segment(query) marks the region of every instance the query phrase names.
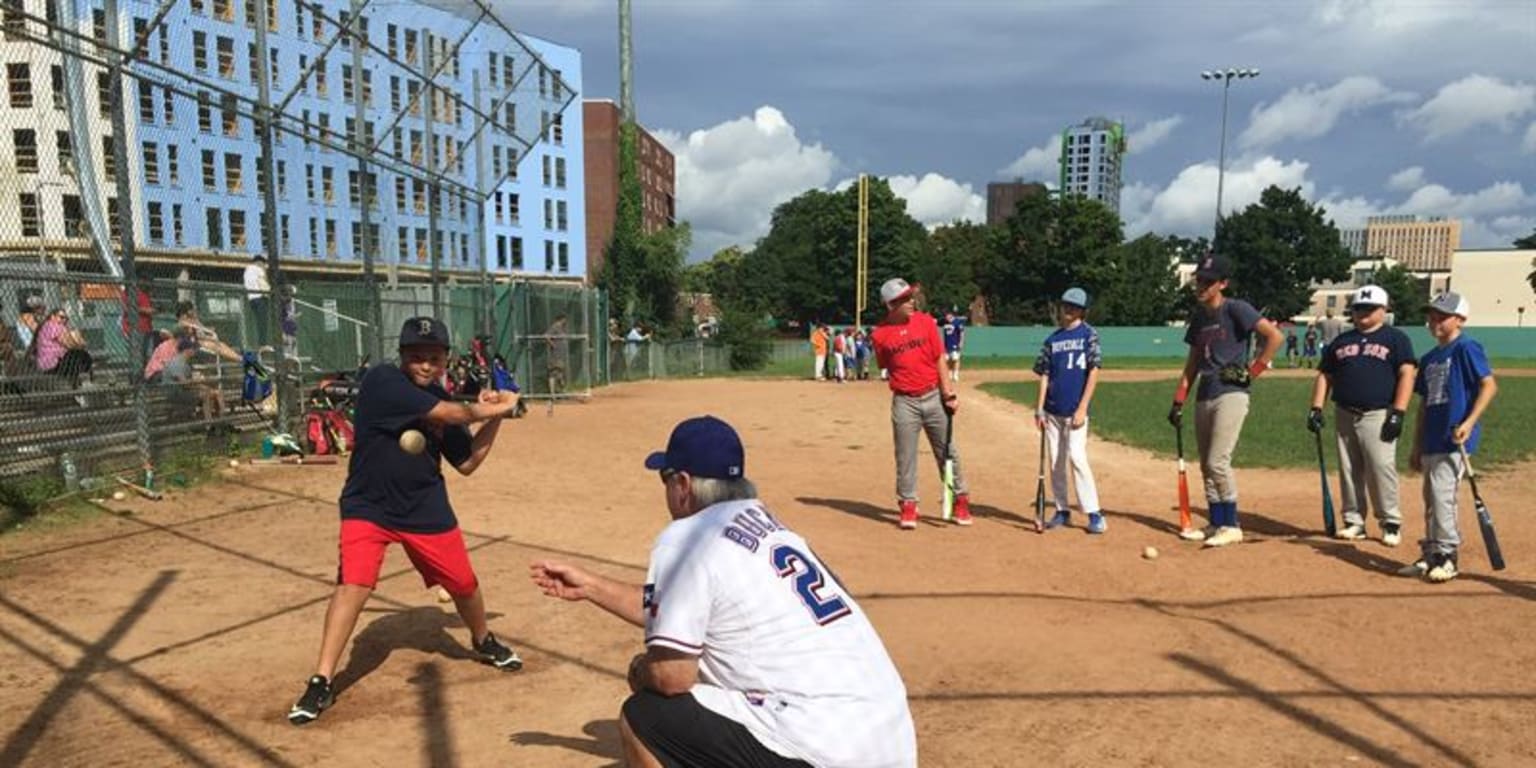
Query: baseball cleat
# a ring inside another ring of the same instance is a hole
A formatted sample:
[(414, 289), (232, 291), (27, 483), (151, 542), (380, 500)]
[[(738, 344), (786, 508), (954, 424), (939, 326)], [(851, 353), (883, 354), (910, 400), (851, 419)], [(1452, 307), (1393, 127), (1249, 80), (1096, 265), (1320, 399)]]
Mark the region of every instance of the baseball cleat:
[(1205, 539), (1203, 546), (1207, 548), (1221, 547), (1242, 542), (1244, 537), (1242, 529), (1234, 526), (1224, 526), (1219, 528), (1211, 535)]
[(1059, 510), (1045, 523), (1045, 529), (1048, 530), (1060, 527), (1070, 527), (1070, 510)]
[(968, 526), (974, 522), (969, 507), (968, 494), (960, 494), (955, 497), (954, 504), (954, 521), (957, 525)]
[(1429, 581), (1435, 583), (1445, 583), (1457, 577), (1458, 571), (1455, 557), (1451, 555), (1441, 554), (1436, 556), (1436, 564), (1427, 571), (1425, 578)]
[(1107, 525), (1104, 517), (1102, 513), (1090, 513), (1087, 531), (1090, 534), (1103, 534), (1107, 529)]
[(515, 651), (499, 642), (493, 634), (488, 632), (485, 638), (474, 646), (483, 661), (499, 669), (514, 671), (521, 669), (522, 661)]
[(1389, 525), (1383, 527), (1382, 541), (1385, 546), (1392, 547), (1398, 546), (1401, 542), (1401, 538), (1400, 527), (1396, 525)]
[(315, 675), (309, 679), (305, 692), (289, 711), (288, 718), (293, 725), (301, 725), (311, 722), (319, 717), (322, 712), (334, 703), (334, 694), (329, 680), (325, 676)]
[(1211, 537), (1217, 531), (1216, 526), (1209, 525), (1202, 528), (1191, 528), (1183, 530), (1179, 533), (1179, 537), (1184, 540), (1198, 542), (1203, 541)]
[(1365, 527), (1363, 523), (1352, 523), (1341, 529), (1336, 533), (1335, 538), (1342, 540), (1361, 540), (1366, 538)]
[(917, 505), (915, 501), (902, 501), (900, 504), (900, 519), (899, 524), (902, 529), (910, 530), (916, 528), (919, 514)]

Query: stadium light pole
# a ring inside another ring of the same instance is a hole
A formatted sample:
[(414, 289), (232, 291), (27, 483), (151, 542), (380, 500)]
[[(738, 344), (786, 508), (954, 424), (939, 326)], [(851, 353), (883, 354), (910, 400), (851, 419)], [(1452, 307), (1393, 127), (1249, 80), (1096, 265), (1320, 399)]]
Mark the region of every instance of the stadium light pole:
[[(1217, 196), (1216, 205), (1216, 228), (1222, 217), (1222, 204), (1224, 181), (1225, 157), (1225, 148), (1229, 91), (1232, 80), (1259, 77), (1260, 71), (1256, 68), (1248, 68), (1240, 69), (1229, 68), (1203, 71), (1199, 74), (1203, 80), (1221, 82), (1223, 89)], [(1213, 246), (1216, 231), (1213, 227)]]

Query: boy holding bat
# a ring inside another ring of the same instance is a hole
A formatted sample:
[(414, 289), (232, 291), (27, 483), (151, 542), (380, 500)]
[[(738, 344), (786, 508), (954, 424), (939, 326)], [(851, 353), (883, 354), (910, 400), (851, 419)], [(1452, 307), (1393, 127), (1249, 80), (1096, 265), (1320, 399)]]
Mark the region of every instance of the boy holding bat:
[(1067, 466), (1070, 461), (1080, 504), (1088, 519), (1088, 534), (1102, 534), (1106, 529), (1086, 448), (1089, 406), (1095, 390), (1101, 365), (1101, 351), (1097, 331), (1083, 320), (1089, 300), (1082, 288), (1071, 288), (1061, 296), (1061, 327), (1046, 339), (1032, 370), (1041, 377), (1037, 401), (1036, 426), (1045, 433), (1056, 515), (1044, 526), (1048, 529), (1069, 525)]
[(1438, 583), (1450, 581), (1458, 575), (1457, 551), (1460, 543), (1457, 497), (1460, 479), (1466, 468), (1463, 456), (1475, 453), (1482, 435), (1479, 421), (1498, 389), (1490, 365), (1482, 346), (1461, 331), (1471, 309), (1467, 300), (1455, 292), (1445, 292), (1435, 298), (1427, 307), (1427, 324), (1438, 345), (1421, 358), (1414, 390), (1420, 395), (1420, 406), (1409, 466), (1422, 472), (1426, 531), (1421, 543), (1421, 557), (1397, 573)]

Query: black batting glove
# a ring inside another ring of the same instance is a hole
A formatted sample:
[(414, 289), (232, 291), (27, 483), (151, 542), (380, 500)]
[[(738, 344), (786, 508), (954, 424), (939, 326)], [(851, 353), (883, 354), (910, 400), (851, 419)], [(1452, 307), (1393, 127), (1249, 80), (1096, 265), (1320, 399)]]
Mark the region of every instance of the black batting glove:
[(1383, 442), (1395, 442), (1400, 436), (1402, 431), (1404, 419), (1404, 411), (1395, 408), (1390, 410), (1381, 428), (1380, 437)]
[(1310, 409), (1307, 419), (1307, 429), (1314, 433), (1320, 433), (1324, 425), (1324, 419), (1322, 409), (1314, 407)]
[(1167, 415), (1168, 422), (1176, 429), (1182, 429), (1182, 418), (1183, 404), (1175, 401)]

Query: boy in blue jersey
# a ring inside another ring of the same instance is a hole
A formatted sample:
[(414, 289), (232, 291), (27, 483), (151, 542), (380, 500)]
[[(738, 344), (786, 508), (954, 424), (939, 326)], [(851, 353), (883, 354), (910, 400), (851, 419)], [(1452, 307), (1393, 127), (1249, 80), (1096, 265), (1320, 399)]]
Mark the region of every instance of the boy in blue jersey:
[(1045, 433), (1056, 514), (1046, 525), (1047, 529), (1069, 525), (1067, 465), (1070, 461), (1080, 505), (1088, 517), (1088, 534), (1102, 534), (1106, 529), (1086, 451), (1088, 412), (1102, 365), (1099, 338), (1095, 329), (1084, 321), (1088, 300), (1085, 290), (1072, 287), (1061, 296), (1061, 327), (1047, 338), (1032, 370), (1041, 377), (1036, 412), (1036, 426)]
[(1438, 344), (1420, 359), (1414, 390), (1422, 397), (1409, 466), (1422, 472), (1426, 530), (1419, 559), (1398, 571), (1400, 575), (1423, 578), (1439, 584), (1457, 577), (1457, 551), (1460, 543), (1457, 498), (1460, 477), (1465, 470), (1461, 449), (1469, 455), (1475, 453), (1482, 435), (1479, 420), (1498, 390), (1491, 367), (1481, 345), (1461, 331), (1470, 311), (1469, 302), (1458, 294), (1449, 291), (1436, 297), (1427, 307), (1429, 328)]
[(965, 319), (957, 315), (955, 310), (951, 309), (945, 313), (944, 322), (941, 328), (946, 357), (950, 364), (950, 377), (952, 382), (957, 382), (959, 377), (961, 352), (963, 345), (963, 337), (965, 329)]

